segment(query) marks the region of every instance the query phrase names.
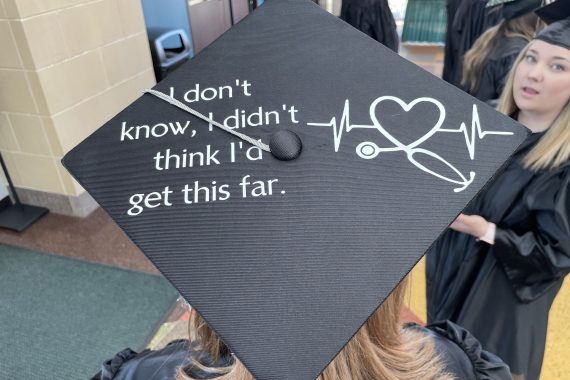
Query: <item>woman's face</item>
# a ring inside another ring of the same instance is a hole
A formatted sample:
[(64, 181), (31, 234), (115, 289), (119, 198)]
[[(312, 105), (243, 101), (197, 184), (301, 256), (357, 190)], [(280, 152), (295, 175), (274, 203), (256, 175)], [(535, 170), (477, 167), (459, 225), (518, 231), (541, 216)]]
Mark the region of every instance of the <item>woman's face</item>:
[(513, 87), (514, 100), (521, 111), (555, 118), (569, 101), (570, 97), (570, 50), (535, 39), (531, 44), (525, 56), (516, 69)]

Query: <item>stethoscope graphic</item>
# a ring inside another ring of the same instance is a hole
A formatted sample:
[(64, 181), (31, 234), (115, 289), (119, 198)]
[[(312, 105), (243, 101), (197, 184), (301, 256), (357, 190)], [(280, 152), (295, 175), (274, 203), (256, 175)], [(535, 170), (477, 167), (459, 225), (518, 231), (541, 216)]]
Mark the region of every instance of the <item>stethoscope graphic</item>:
[[(453, 165), (437, 154), (429, 150), (418, 147), (437, 133), (463, 133), (471, 160), (475, 159), (475, 144), (476, 138), (481, 139), (488, 135), (513, 135), (513, 132), (491, 131), (482, 131), (477, 106), (473, 104), (473, 111), (471, 129), (470, 131), (464, 122), (458, 129), (442, 129), (446, 116), (446, 112), (443, 104), (435, 99), (427, 97), (420, 97), (408, 103), (394, 96), (383, 96), (376, 99), (371, 105), (369, 111), (372, 125), (356, 125), (350, 124), (350, 104), (347, 98), (343, 113), (339, 124), (334, 116), (329, 123), (306, 123), (310, 126), (325, 126), (332, 127), (334, 134), (335, 152), (338, 152), (344, 131), (349, 132), (354, 129), (376, 129), (394, 145), (389, 147), (380, 147), (372, 141), (364, 141), (356, 146), (356, 154), (360, 157), (367, 160), (374, 159), (382, 153), (389, 152), (404, 152), (411, 163), (421, 170), (433, 176), (456, 185), (453, 192), (462, 192), (474, 181), (476, 173), (470, 170), (468, 178)], [(439, 109), (439, 118), (433, 127), (421, 137), (408, 144), (403, 143), (386, 130), (376, 116), (376, 108), (382, 101), (393, 101), (399, 104), (405, 112), (409, 112), (415, 105), (424, 102), (432, 103)], [(428, 156), (443, 163), (457, 175), (456, 179), (445, 176), (430, 169), (417, 160), (422, 156)]]

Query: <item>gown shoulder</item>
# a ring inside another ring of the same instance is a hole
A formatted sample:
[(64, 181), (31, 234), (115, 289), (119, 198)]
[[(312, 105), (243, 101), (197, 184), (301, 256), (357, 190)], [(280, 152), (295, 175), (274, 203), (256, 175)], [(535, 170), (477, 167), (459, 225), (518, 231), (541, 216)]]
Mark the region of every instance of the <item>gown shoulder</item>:
[(480, 343), (469, 331), (458, 325), (446, 320), (433, 323), (425, 327), (420, 326), (416, 324), (407, 324), (404, 328), (410, 328), (432, 337), (435, 344), (435, 348), (444, 363), (446, 372), (458, 379), (467, 380), (512, 380), (509, 368), (500, 358), (489, 352), (484, 350)]

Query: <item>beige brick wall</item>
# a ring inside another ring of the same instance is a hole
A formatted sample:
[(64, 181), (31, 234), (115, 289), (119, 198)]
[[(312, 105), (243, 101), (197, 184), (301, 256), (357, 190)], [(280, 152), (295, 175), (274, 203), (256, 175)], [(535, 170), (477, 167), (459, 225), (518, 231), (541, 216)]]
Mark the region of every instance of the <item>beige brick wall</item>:
[(0, 0), (0, 44), (4, 51), (0, 55), (0, 148), (16, 187), (72, 197), (82, 194), (84, 190), (70, 177), (60, 163), (62, 156), (104, 123), (141, 95), (141, 90), (153, 86), (155, 82), (140, 0)]

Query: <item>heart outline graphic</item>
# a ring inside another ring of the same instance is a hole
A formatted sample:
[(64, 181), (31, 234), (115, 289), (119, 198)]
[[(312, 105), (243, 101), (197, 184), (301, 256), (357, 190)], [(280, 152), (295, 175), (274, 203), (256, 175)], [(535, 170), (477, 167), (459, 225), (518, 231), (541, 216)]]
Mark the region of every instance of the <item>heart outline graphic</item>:
[[(410, 148), (414, 148), (430, 138), (439, 130), (446, 118), (446, 112), (443, 104), (435, 99), (426, 97), (418, 98), (409, 103), (404, 102), (402, 99), (392, 96), (384, 96), (376, 99), (371, 105), (369, 109), (369, 113), (374, 126), (388, 139), (396, 146), (403, 149), (405, 147)], [(439, 117), (435, 125), (422, 136), (409, 144), (404, 144), (396, 138), (382, 126), (376, 115), (376, 108), (378, 104), (385, 101), (393, 101), (399, 104), (405, 112), (409, 112), (416, 104), (423, 102), (433, 103), (439, 109)], [(388, 150), (393, 148), (384, 148)]]
[[(420, 97), (407, 104), (402, 99), (392, 96), (384, 96), (376, 99), (370, 106), (369, 113), (374, 126), (382, 135), (392, 142), (396, 146), (387, 148), (381, 148), (372, 142), (364, 142), (358, 145), (356, 149), (357, 154), (362, 158), (369, 159), (375, 158), (379, 153), (390, 151), (404, 151), (409, 161), (421, 170), (443, 180), (459, 185), (461, 186), (453, 190), (456, 192), (460, 192), (469, 186), (473, 181), (475, 177), (475, 173), (471, 171), (468, 179), (453, 165), (435, 153), (425, 149), (416, 148), (421, 144), (426, 141), (439, 131), (446, 117), (446, 112), (443, 104), (435, 99), (426, 97)], [(439, 109), (439, 117), (435, 125), (422, 136), (409, 144), (404, 144), (396, 138), (381, 124), (376, 115), (376, 108), (382, 101), (393, 101), (399, 104), (405, 112), (409, 112), (413, 107), (419, 103), (426, 102), (434, 104)], [(457, 174), (460, 180), (449, 178), (434, 171), (419, 162), (413, 155), (423, 154), (433, 158), (441, 162)], [(367, 146), (375, 150), (373, 154), (366, 154)]]

